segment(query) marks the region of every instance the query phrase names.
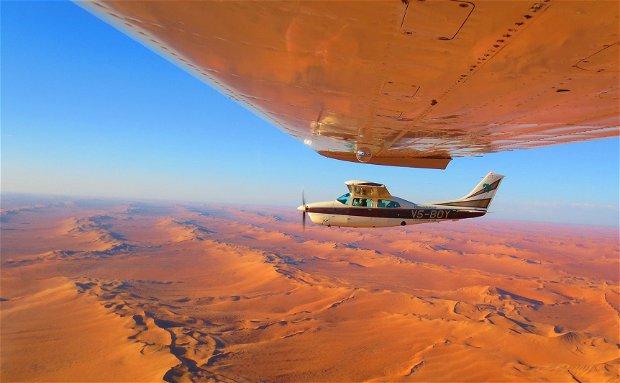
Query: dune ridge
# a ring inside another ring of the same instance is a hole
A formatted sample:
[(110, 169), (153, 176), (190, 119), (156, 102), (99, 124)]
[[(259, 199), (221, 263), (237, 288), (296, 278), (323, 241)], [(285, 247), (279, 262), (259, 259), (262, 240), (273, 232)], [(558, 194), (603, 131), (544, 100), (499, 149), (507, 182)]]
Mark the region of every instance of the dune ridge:
[[(95, 319), (92, 337), (107, 340), (87, 357), (103, 360), (108, 381), (146, 379), (146, 369), (150, 379), (169, 382), (206, 381), (574, 381), (587, 382), (618, 381), (619, 354), (618, 275), (608, 269), (618, 267), (618, 239), (614, 229), (549, 226), (539, 227), (507, 222), (453, 223), (379, 230), (339, 229), (311, 226), (303, 233), (297, 213), (281, 209), (255, 209), (200, 205), (99, 202), (91, 208), (86, 202), (69, 201), (12, 210), (2, 226), (2, 321), (2, 341), (12, 346), (2, 348), (2, 381), (57, 379), (71, 381), (89, 381), (88, 362), (71, 350), (93, 341), (69, 329), (87, 324), (74, 322), (48, 330), (57, 343), (41, 343), (38, 371), (24, 351), (39, 340), (43, 322), (19, 323), (14, 316), (39, 307), (55, 323), (73, 311)], [(61, 355), (81, 367), (73, 370), (63, 368), (52, 355)], [(46, 302), (57, 295), (63, 310), (54, 310)], [(115, 367), (113, 356), (121, 355), (127, 369)]]
[(134, 344), (126, 341), (131, 335), (130, 325), (126, 318), (110, 315), (96, 299), (79, 295), (73, 282), (63, 277), (56, 277), (33, 283), (29, 292), (1, 303), (2, 307), (2, 371), (0, 376), (3, 381), (71, 381), (75, 382), (94, 381), (115, 381), (119, 377), (126, 381), (149, 382), (159, 379), (166, 370), (164, 366), (171, 363), (170, 355), (162, 349), (152, 353), (146, 353)]

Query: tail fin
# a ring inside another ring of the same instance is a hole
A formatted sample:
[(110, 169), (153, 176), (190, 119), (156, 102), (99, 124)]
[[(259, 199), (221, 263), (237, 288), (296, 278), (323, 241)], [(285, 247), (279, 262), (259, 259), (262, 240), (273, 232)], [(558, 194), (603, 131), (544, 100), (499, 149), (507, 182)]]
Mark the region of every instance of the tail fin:
[(479, 184), (467, 195), (459, 199), (437, 203), (434, 204), (438, 205), (483, 209), (488, 209), (493, 198), (504, 176), (502, 175), (489, 172)]

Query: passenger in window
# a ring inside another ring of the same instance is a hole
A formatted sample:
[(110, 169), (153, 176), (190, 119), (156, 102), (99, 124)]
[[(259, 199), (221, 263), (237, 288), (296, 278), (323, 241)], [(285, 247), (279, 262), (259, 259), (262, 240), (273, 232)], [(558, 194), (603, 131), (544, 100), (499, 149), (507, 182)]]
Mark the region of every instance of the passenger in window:
[(372, 207), (372, 199), (358, 198), (354, 198), (353, 201), (352, 206), (367, 207)]

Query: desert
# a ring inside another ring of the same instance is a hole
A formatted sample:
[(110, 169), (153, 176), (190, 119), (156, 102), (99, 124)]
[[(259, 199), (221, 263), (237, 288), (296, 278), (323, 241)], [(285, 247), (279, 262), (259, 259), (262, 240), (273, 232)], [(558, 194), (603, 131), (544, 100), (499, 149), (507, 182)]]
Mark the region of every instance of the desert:
[(375, 230), (310, 226), (303, 232), (298, 212), (291, 208), (168, 202), (148, 202), (69, 197), (44, 197), (3, 194), (1, 237), (1, 381), (6, 382), (29, 381), (133, 381), (137, 382), (244, 381), (378, 381), (613, 382), (619, 380), (619, 245), (617, 228), (503, 221), (488, 219), (440, 223)]

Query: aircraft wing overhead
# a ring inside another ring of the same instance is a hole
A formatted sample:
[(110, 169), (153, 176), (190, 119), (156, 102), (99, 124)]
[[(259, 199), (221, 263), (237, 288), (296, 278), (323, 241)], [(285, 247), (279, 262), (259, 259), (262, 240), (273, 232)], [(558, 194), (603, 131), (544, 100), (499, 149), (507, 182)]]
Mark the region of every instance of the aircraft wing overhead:
[(236, 99), (325, 156), (342, 160), (411, 167), (446, 168), (450, 158), (619, 136), (619, 4), (615, 1), (519, 1), (405, 0), (375, 1), (137, 1), (99, 1), (78, 3)]

